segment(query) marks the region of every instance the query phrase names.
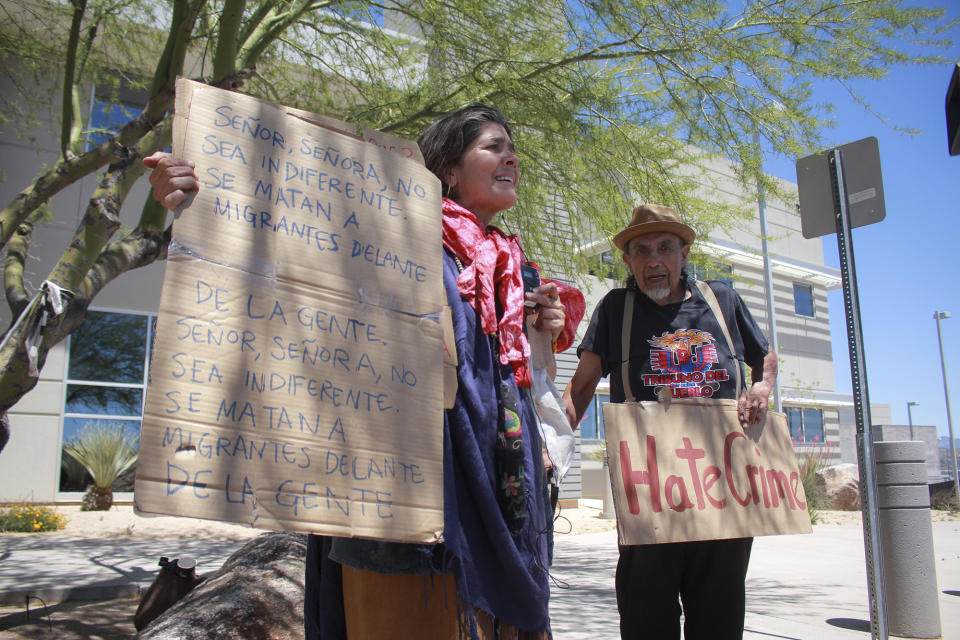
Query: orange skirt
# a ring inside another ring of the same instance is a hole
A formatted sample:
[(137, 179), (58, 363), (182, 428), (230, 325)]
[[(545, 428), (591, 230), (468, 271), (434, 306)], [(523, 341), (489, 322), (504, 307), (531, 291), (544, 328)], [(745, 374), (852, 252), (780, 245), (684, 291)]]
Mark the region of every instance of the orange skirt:
[[(465, 614), (458, 619), (458, 605), (454, 578), (448, 574), (418, 575), (401, 575), (376, 573), (342, 566), (344, 608), (348, 640), (382, 640), (386, 638), (418, 640), (458, 640), (470, 638), (469, 621)], [(545, 632), (525, 632), (498, 621), (485, 612), (474, 610), (479, 640), (492, 640), (499, 638), (514, 640), (547, 640), (550, 636)]]

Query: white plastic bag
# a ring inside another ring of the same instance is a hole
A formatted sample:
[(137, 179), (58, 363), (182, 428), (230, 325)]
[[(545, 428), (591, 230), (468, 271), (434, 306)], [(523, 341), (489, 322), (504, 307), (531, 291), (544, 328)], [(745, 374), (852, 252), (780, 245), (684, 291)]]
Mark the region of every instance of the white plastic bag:
[(563, 401), (546, 368), (539, 368), (532, 371), (532, 391), (539, 418), (540, 434), (554, 468), (555, 477), (558, 485), (569, 470), (575, 453), (575, 437), (565, 413)]

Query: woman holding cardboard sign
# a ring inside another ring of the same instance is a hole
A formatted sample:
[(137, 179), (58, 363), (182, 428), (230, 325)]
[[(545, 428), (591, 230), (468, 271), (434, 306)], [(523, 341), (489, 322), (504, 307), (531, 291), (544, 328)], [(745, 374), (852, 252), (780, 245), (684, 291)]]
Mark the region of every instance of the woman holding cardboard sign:
[[(490, 224), (498, 213), (515, 205), (519, 163), (508, 124), (499, 110), (474, 104), (433, 123), (418, 140), (427, 166), (443, 183), (443, 280), (452, 316), (457, 359), (457, 390), (444, 419), (444, 543), (424, 546), (365, 540), (311, 536), (308, 547), (305, 607), (306, 638), (409, 638), (549, 638), (548, 538), (551, 530), (536, 412), (526, 388), (530, 386), (529, 346), (523, 327), (529, 313), (537, 314), (533, 327), (559, 350), (569, 346), (585, 307), (580, 292), (552, 283), (524, 288), (525, 258), (517, 240)], [(168, 208), (176, 208), (199, 183), (191, 164), (159, 153), (144, 160), (154, 171), (150, 179), (156, 199)]]

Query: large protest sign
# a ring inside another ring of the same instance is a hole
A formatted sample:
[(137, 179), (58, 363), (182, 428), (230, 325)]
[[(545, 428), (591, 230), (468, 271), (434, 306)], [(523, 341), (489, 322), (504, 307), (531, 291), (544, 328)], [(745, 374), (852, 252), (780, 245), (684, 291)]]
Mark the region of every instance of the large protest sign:
[(604, 403), (603, 417), (620, 544), (645, 544), (793, 533), (810, 533), (811, 527), (804, 492), (784, 415), (769, 412), (764, 423), (745, 430), (738, 424), (736, 400), (700, 399), (666, 402)]
[(195, 161), (202, 187), (175, 222), (163, 289), (142, 431), (134, 502), (139, 513), (170, 514), (247, 523), (257, 527), (430, 543), (442, 535), (442, 451), (443, 353), (441, 315), (445, 302), (441, 271), (440, 182), (419, 163), (391, 150), (399, 141), (388, 136), (368, 142), (343, 130), (343, 123), (181, 79), (178, 83), (173, 153)]

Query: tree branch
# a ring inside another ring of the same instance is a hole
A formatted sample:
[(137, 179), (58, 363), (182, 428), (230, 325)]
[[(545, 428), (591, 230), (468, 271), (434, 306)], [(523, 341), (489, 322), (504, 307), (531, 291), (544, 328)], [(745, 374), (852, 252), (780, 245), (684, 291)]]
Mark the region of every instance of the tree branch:
[(120, 226), (120, 208), (133, 183), (146, 171), (138, 155), (131, 152), (127, 157), (113, 164), (107, 169), (89, 202), (86, 212), (69, 246), (47, 278), (62, 287), (75, 292), (103, 249)]
[[(126, 156), (130, 153), (125, 147), (132, 145), (152, 129), (154, 125), (171, 106), (173, 98), (172, 87), (169, 92), (156, 94), (138, 117), (126, 124), (116, 136), (112, 136), (98, 146), (78, 156), (72, 156), (59, 162), (36, 178), (32, 185), (18, 194), (0, 213), (0, 246), (5, 246), (16, 229), (40, 205), (71, 184), (94, 172), (118, 156)], [(162, 113), (159, 119), (151, 120), (154, 111)]]
[(225, 0), (220, 16), (218, 35), (213, 60), (213, 77), (218, 79), (234, 71), (237, 67), (237, 53), (239, 45), (238, 38), (242, 24), (245, 0)]
[[(151, 96), (156, 96), (167, 91), (172, 97), (176, 76), (182, 73), (184, 62), (194, 28), (207, 0), (173, 0), (173, 13), (171, 19), (171, 24), (166, 41), (155, 71), (151, 86)], [(161, 117), (155, 114), (157, 120)]]
[(18, 317), (28, 303), (29, 298), (24, 285), (24, 272), (30, 243), (35, 223), (41, 216), (39, 208), (18, 227), (17, 231), (7, 246), (3, 274), (5, 295), (13, 318)]
[(82, 119), (79, 110), (77, 88), (74, 80), (77, 62), (77, 52), (82, 21), (85, 15), (87, 0), (72, 0), (73, 9), (67, 47), (65, 54), (64, 77), (62, 86), (61, 107), (61, 137), (60, 141), (61, 157), (67, 159), (73, 152), (73, 142), (80, 137)]
[(255, 29), (251, 31), (247, 38), (242, 43), (238, 54), (239, 66), (245, 68), (251, 68), (255, 66), (268, 47), (279, 40), (282, 34), (301, 19), (304, 15), (320, 9), (335, 5), (336, 2), (324, 0), (319, 2), (315, 0), (299, 0), (294, 3), (284, 12), (275, 11)]
[(167, 227), (162, 233), (152, 229), (137, 229), (118, 241), (112, 243), (100, 254), (84, 280), (78, 293), (82, 299), (91, 300), (112, 280), (128, 271), (145, 266), (159, 260), (165, 260), (173, 228)]

